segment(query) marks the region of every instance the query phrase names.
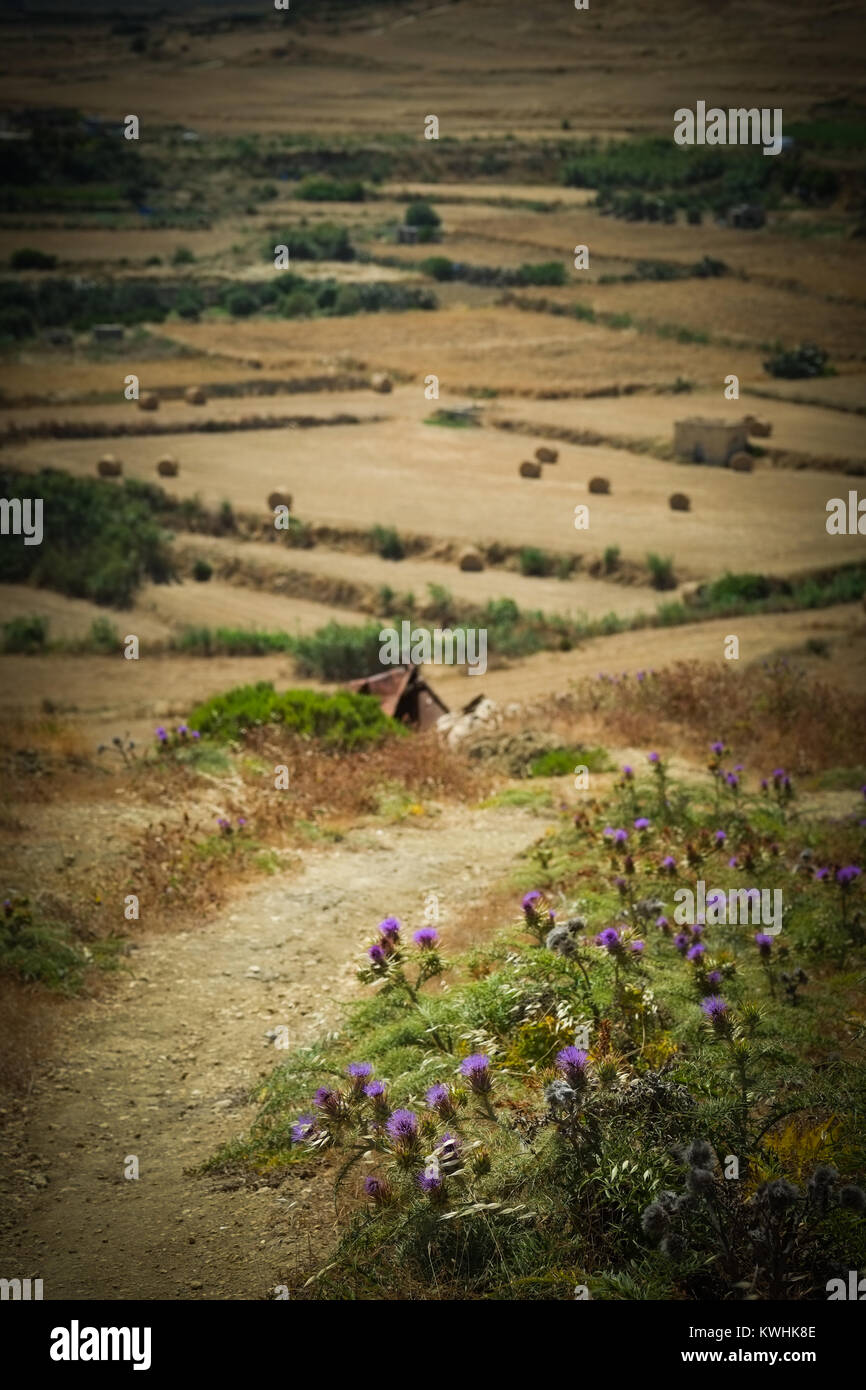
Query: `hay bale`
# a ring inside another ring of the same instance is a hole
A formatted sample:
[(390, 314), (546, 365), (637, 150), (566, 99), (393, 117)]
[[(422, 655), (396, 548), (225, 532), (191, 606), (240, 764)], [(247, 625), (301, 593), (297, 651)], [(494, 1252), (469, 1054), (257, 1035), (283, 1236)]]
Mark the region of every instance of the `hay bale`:
[(179, 470), (179, 464), (176, 458), (171, 455), (164, 455), (157, 461), (157, 471), (160, 476), (169, 477), (177, 477)]
[(729, 460), (728, 467), (735, 471), (744, 472), (749, 472), (753, 471), (754, 465), (754, 459), (748, 452), (740, 451), (733, 454)]
[(102, 477), (116, 477), (122, 475), (123, 467), (122, 462), (112, 454), (105, 454), (98, 460), (98, 474)]
[(156, 392), (145, 392), (139, 397), (138, 405), (140, 410), (149, 411), (156, 411), (159, 407), (159, 398)]
[(390, 393), (393, 388), (391, 379), (386, 374), (380, 373), (374, 373), (371, 378), (371, 388), (375, 391), (381, 393)]
[(597, 494), (609, 494), (611, 489), (609, 480), (600, 476), (595, 476), (589, 480), (588, 489), (590, 493)]
[(690, 499), (686, 494), (678, 492), (671, 495), (669, 499), (669, 504), (671, 509), (686, 512), (690, 510)]
[(194, 405), (202, 405), (206, 404), (207, 400), (206, 394), (203, 388), (199, 386), (190, 386), (185, 390), (184, 397), (186, 403)]
[(558, 451), (553, 448), (545, 446), (541, 446), (535, 450), (535, 459), (541, 463), (556, 463), (558, 459)]
[(540, 478), (542, 475), (542, 465), (535, 461), (530, 460), (522, 462), (519, 467), (519, 475), (523, 477), (532, 478)]
[(461, 551), (459, 558), (459, 567), (461, 571), (474, 572), (482, 571), (484, 568), (484, 561), (480, 552), (476, 548), (468, 547)]
[(268, 509), (272, 511), (279, 506), (286, 506), (291, 512), (292, 504), (292, 495), (286, 490), (272, 491), (268, 496), (267, 501)]

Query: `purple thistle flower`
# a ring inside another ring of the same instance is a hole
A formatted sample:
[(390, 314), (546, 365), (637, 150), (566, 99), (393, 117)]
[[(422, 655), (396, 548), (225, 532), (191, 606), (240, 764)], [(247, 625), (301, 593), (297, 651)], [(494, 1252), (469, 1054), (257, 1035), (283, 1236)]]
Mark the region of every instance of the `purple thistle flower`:
[(460, 1063), (460, 1073), (468, 1082), (472, 1090), (478, 1094), (482, 1094), (490, 1091), (492, 1083), (489, 1073), (490, 1059), (486, 1054), (481, 1053), (468, 1056)]
[(690, 938), (689, 934), (680, 931), (674, 939), (674, 944), (677, 950), (682, 954), (686, 952), (689, 946)]
[(574, 1089), (581, 1089), (586, 1084), (586, 1070), (588, 1058), (587, 1052), (572, 1045), (561, 1050), (556, 1056), (556, 1064), (559, 1070), (563, 1072), (569, 1084)]
[(369, 947), (367, 953), (371, 961), (375, 965), (383, 965), (386, 959), (385, 952), (380, 944), (376, 943)]
[(397, 1109), (390, 1116), (385, 1127), (388, 1134), (395, 1145), (400, 1146), (410, 1147), (416, 1142), (418, 1135), (418, 1121), (415, 1113), (407, 1109)]
[(676, 868), (676, 861), (674, 857), (670, 855), (666, 855), (661, 862), (661, 868), (665, 870), (669, 873), (673, 873)]
[(733, 869), (738, 867), (738, 860), (736, 855), (729, 857), (728, 863), (728, 867)]
[(614, 840), (616, 844), (621, 844), (627, 841), (628, 837), (628, 833), (625, 829), (619, 828), (614, 832)]
[(711, 751), (718, 756), (723, 753), (725, 746), (723, 742), (718, 740), (711, 744)]
[(734, 772), (728, 772), (725, 777), (726, 782), (731, 788), (736, 789), (739, 785), (739, 779)]
[(649, 828), (651, 821), (646, 817), (640, 817), (634, 820), (634, 828), (640, 831)]
[(311, 1114), (303, 1114), (293, 1124), (291, 1130), (291, 1143), (298, 1144), (305, 1142), (312, 1134), (316, 1126), (315, 1116)]
[(247, 824), (247, 819), (244, 817), (239, 817), (237, 823), (241, 828)]
[(854, 865), (850, 865), (838, 869), (835, 876), (837, 881), (843, 888), (848, 886), (860, 876), (862, 871), (860, 867)]
[(398, 937), (401, 927), (399, 919), (392, 917), (388, 917), (379, 923), (378, 929), (381, 935), (388, 939), (394, 939)]
[(643, 952), (645, 948), (645, 942), (642, 940), (636, 940), (631, 943), (631, 948), (632, 952), (639, 954)]
[(200, 739), (201, 736), (199, 731), (193, 730), (191, 733), (191, 737), (195, 739)]
[(318, 1108), (331, 1118), (339, 1118), (343, 1112), (343, 1098), (339, 1091), (324, 1086), (315, 1091), (314, 1102)]
[(167, 733), (164, 727), (160, 726), (155, 731), (157, 737), (161, 742), (165, 742), (167, 738)]
[(418, 1175), (417, 1180), (422, 1190), (429, 1195), (439, 1192), (443, 1187), (442, 1179), (438, 1174), (432, 1171), (426, 1170)]
[(623, 765), (622, 769), (625, 779), (629, 780), (633, 779), (634, 774), (633, 769), (630, 765)]
[(378, 1078), (364, 1085), (363, 1092), (366, 1097), (372, 1100), (376, 1100), (384, 1096), (386, 1091), (385, 1083)]
[(613, 838), (615, 832), (613, 827), (608, 826), (602, 831), (603, 837), (609, 838)]
[(384, 1205), (390, 1199), (392, 1192), (390, 1185), (386, 1179), (379, 1178), (371, 1174), (365, 1178), (364, 1186), (365, 1194), (378, 1204)]
[(620, 937), (615, 927), (609, 927), (598, 933), (595, 939), (595, 944), (604, 948), (611, 952), (615, 951), (618, 947), (620, 943)]
[(759, 949), (760, 955), (765, 958), (770, 956), (773, 944), (773, 939), (770, 935), (760, 932), (755, 934), (754, 940)]
[(658, 764), (660, 761), (660, 756), (657, 752), (653, 751), (648, 754), (648, 761), (652, 764)]
[(721, 1019), (727, 1013), (728, 1005), (720, 995), (712, 995), (703, 999), (701, 1003), (701, 1008), (705, 1015), (714, 1022)]
[(768, 790), (768, 781), (766, 778), (762, 778), (760, 784), (761, 788), (764, 792)]
[(445, 1119), (457, 1113), (449, 1086), (443, 1083), (434, 1083), (426, 1092), (425, 1099), (428, 1106)]
[(686, 959), (690, 961), (699, 961), (705, 953), (706, 949), (705, 945), (701, 942), (697, 942), (686, 952)]
[(661, 915), (654, 920), (656, 926), (663, 930), (669, 926), (669, 921), (666, 916)]
[(355, 1095), (360, 1096), (364, 1091), (367, 1080), (372, 1074), (373, 1070), (372, 1064), (367, 1062), (352, 1062), (346, 1066), (346, 1076), (352, 1081), (352, 1089)]
[(522, 898), (522, 905), (524, 912), (528, 915), (532, 914), (535, 910), (536, 906), (542, 898), (542, 893), (538, 890), (531, 890)]
[(723, 844), (727, 838), (726, 832), (720, 829), (716, 829), (714, 837), (718, 845)]
[(721, 970), (712, 970), (706, 974), (707, 983), (715, 987), (721, 984), (722, 978)]
[(413, 936), (414, 943), (423, 949), (432, 949), (438, 944), (439, 940), (438, 932), (433, 927), (423, 927), (416, 931)]
[(814, 876), (815, 880), (823, 880), (827, 878), (830, 872), (827, 867), (823, 867), (816, 869)]
[(180, 724), (176, 730), (177, 734), (181, 736), (185, 736), (189, 732), (187, 724)]

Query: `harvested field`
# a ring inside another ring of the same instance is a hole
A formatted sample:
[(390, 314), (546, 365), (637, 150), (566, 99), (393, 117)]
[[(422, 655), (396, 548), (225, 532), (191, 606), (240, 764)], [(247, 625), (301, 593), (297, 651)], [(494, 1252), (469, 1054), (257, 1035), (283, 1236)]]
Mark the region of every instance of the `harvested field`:
[[(181, 472), (170, 488), (176, 496), (199, 496), (211, 507), (227, 499), (241, 512), (257, 512), (277, 480), (291, 488), (297, 514), (306, 521), (348, 528), (382, 525), (470, 544), (494, 541), (597, 554), (610, 545), (619, 545), (624, 558), (643, 561), (648, 548), (673, 556), (684, 578), (758, 568), (777, 573), (863, 558), (864, 537), (826, 534), (826, 502), (838, 485), (819, 473), (761, 470), (746, 476), (715, 468), (690, 468), (609, 448), (562, 447), (559, 463), (540, 482), (528, 483), (516, 474), (526, 443), (501, 431), (447, 429), (424, 425), (421, 408), (415, 421), (395, 420), (331, 430), (270, 430), (237, 434), (160, 436), (158, 452), (171, 452), (181, 460)], [(92, 474), (95, 465), (93, 441), (35, 441), (6, 450), (10, 461), (31, 470), (62, 463), (70, 472)], [(131, 436), (122, 442), (125, 475), (150, 479), (155, 471), (154, 441)], [(667, 499), (687, 479), (693, 507), (689, 515), (671, 514)], [(612, 496), (591, 500), (587, 491), (588, 478), (598, 474), (611, 478)], [(590, 530), (574, 531), (574, 505), (592, 502)], [(527, 487), (533, 487), (531, 511), (526, 504)]]

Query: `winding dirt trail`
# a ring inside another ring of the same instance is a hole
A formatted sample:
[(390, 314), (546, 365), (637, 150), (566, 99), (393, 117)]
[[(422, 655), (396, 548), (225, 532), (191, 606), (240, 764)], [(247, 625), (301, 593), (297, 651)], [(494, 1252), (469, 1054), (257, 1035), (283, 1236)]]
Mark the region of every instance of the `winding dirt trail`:
[[(248, 1089), (281, 1058), (265, 1034), (285, 1024), (291, 1047), (312, 1040), (337, 1022), (339, 1003), (353, 992), (358, 946), (384, 914), (395, 912), (411, 926), (419, 925), (426, 892), (439, 893), (445, 941), (449, 922), (484, 897), (485, 889), (543, 829), (543, 823), (522, 808), (481, 810), (447, 807), (433, 825), (355, 829), (338, 846), (311, 854), (300, 876), (272, 878), (237, 900), (212, 922), (183, 935), (142, 936), (123, 980), (61, 1027), (54, 1063), (8, 1126), (3, 1144), (7, 1202), (0, 1231), (0, 1274), (44, 1279), (44, 1299), (264, 1299), (301, 1250), (327, 1245), (334, 1216), (327, 1195), (308, 1186), (314, 1172), (300, 1170), (273, 1187), (197, 1176), (188, 1172), (249, 1124), (255, 1111), (245, 1103)], [(123, 1177), (129, 1155), (139, 1158), (139, 1180)]]

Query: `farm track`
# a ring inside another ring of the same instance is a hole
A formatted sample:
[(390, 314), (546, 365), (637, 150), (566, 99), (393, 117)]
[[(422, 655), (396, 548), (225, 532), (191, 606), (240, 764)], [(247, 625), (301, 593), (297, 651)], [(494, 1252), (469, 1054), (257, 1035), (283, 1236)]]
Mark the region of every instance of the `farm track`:
[[(7, 1176), (7, 1203), (0, 1230), (1, 1267), (44, 1280), (44, 1299), (263, 1299), (294, 1263), (323, 1247), (333, 1234), (335, 1215), (328, 1177), (303, 1168), (257, 1181), (199, 1176), (194, 1171), (255, 1118), (247, 1093), (281, 1059), (265, 1035), (278, 1026), (288, 1026), (291, 1048), (311, 1042), (338, 1022), (340, 1003), (353, 994), (358, 945), (390, 911), (420, 926), (425, 892), (436, 891), (442, 900), (444, 940), (450, 924), (484, 900), (485, 891), (540, 834), (544, 823), (519, 808), (481, 810), (448, 807), (427, 826), (354, 830), (335, 848), (309, 854), (299, 876), (283, 875), (245, 892), (212, 921), (178, 936), (142, 933), (122, 981), (73, 1013), (57, 1034), (54, 1063), (38, 1079), (26, 1102), (15, 1106), (0, 1145)], [(131, 1154), (140, 1162), (138, 1181), (123, 1177)]]

